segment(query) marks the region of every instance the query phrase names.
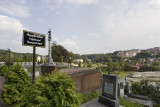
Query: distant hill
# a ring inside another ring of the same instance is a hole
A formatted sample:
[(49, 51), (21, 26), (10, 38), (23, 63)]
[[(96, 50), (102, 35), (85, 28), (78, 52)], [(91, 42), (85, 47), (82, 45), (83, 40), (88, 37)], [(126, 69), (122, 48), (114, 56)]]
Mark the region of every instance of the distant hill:
[[(10, 57), (12, 60), (19, 59), (23, 60), (22, 59), (32, 60), (33, 56), (33, 54), (31, 53), (22, 53), (12, 52), (11, 50)], [(8, 60), (9, 56), (9, 51), (8, 50), (4, 50), (0, 49), (0, 61), (4, 61), (5, 60), (3, 59)], [(36, 53), (36, 57), (38, 56), (42, 56), (37, 54)]]

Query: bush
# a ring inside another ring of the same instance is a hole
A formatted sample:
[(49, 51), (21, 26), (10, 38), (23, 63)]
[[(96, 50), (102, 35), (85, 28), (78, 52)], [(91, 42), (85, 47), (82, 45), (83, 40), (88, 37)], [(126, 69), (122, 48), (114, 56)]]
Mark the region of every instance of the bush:
[(24, 94), (22, 104), (21, 106), (30, 107), (77, 107), (79, 106), (81, 101), (79, 95), (76, 93), (75, 88), (76, 90), (75, 85), (73, 81), (70, 77), (65, 74), (61, 73), (57, 73), (53, 72), (53, 73), (49, 75), (44, 75), (46, 76), (42, 77), (35, 81), (35, 85), (34, 83), (31, 87), (25, 89)]
[(4, 85), (3, 91), (2, 93), (2, 97), (6, 105), (7, 105), (14, 104), (12, 103), (18, 102), (22, 100), (22, 93), (25, 88), (29, 86), (30, 83), (28, 74), (26, 73), (20, 64), (16, 64), (16, 65), (10, 67), (10, 68), (5, 77), (6, 81)]
[(148, 85), (148, 81), (146, 80), (142, 80), (141, 83), (133, 83), (132, 86), (133, 93), (136, 94), (144, 95), (152, 98), (152, 100), (157, 101), (155, 102), (160, 103), (160, 95), (159, 86), (155, 87), (151, 85)]
[(4, 76), (4, 75), (8, 70), (8, 66), (7, 65), (4, 65), (0, 66), (0, 76)]

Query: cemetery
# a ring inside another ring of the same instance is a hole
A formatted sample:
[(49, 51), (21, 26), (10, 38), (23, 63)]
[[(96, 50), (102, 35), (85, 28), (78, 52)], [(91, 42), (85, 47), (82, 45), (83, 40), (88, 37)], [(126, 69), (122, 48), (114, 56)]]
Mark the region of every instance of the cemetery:
[[(15, 62), (11, 65), (12, 64), (0, 66), (0, 73), (2, 77), (0, 79), (0, 89), (1, 97), (0, 102), (1, 106), (17, 104), (23, 106), (39, 106), (39, 105), (51, 107), (53, 105), (57, 107), (77, 106), (84, 107), (128, 107), (131, 105), (134, 107), (142, 107), (144, 106), (149, 107), (153, 107), (156, 103), (160, 103), (157, 96), (156, 98), (156, 93), (160, 94), (159, 93), (160, 88), (156, 88), (148, 83), (145, 79), (144, 81), (143, 78), (150, 77), (155, 77), (159, 78), (160, 72), (142, 72), (130, 73), (124, 77), (124, 78), (118, 75), (118, 71), (114, 72), (117, 74), (110, 73), (109, 64), (101, 68), (106, 67), (108, 72), (101, 70), (99, 65), (96, 67), (92, 67), (91, 62), (88, 61), (88, 64), (83, 63), (83, 59), (77, 59), (74, 63), (72, 57), (68, 56), (64, 56), (69, 53), (67, 53), (66, 49), (59, 45), (53, 44), (52, 49), (50, 45), (51, 37), (51, 30), (48, 31), (48, 53), (47, 58), (38, 56), (37, 59), (38, 61), (36, 63), (36, 47), (40, 47), (44, 48), (46, 39), (45, 35), (29, 31), (23, 31), (23, 40), (22, 42), (23, 46), (33, 46), (33, 61)], [(53, 48), (58, 49), (62, 51), (60, 56), (52, 57), (58, 53), (56, 53)], [(141, 83), (135, 83), (138, 81), (131, 81), (137, 78), (143, 80)], [(42, 62), (47, 59), (46, 63), (38, 63), (42, 58)], [(153, 95), (151, 91), (154, 91)], [(72, 56), (74, 55), (71, 53)]]

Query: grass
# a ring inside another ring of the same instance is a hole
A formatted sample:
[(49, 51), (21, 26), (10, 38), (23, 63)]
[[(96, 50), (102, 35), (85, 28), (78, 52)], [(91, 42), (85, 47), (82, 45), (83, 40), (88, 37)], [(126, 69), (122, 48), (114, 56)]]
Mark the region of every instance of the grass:
[(80, 94), (81, 100), (82, 98), (81, 104), (85, 103), (86, 102), (90, 101), (100, 96), (100, 93), (97, 91), (93, 91), (89, 93)]
[(118, 71), (117, 73), (113, 72), (110, 73), (113, 74), (117, 74), (117, 76), (121, 77), (119, 78), (124, 78), (126, 76), (130, 73), (132, 72), (130, 71)]
[(136, 103), (131, 102), (123, 98), (119, 98), (120, 105), (127, 107), (145, 107), (143, 105)]

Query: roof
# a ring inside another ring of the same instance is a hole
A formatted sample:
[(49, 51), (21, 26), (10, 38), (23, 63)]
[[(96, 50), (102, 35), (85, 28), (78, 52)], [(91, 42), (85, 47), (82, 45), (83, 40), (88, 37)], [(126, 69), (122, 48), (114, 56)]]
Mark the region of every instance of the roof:
[(71, 68), (67, 69), (61, 69), (57, 72), (65, 73), (69, 75), (85, 75), (94, 73), (99, 72), (99, 71), (93, 68)]

